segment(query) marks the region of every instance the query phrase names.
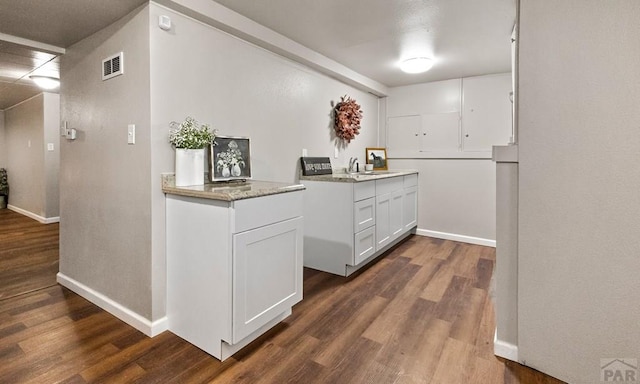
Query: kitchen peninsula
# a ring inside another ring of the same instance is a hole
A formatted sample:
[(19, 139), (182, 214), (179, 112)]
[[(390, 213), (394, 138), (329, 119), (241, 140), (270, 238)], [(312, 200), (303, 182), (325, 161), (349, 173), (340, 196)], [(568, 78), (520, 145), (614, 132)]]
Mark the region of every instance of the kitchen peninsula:
[(163, 191), (166, 195), (167, 273), (167, 314), (169, 330), (221, 360), (226, 359), (291, 314), (291, 307), (302, 299), (303, 244), (303, 185), (249, 180), (245, 182), (216, 183), (176, 188), (173, 175), (163, 175)]
[(398, 170), (396, 171), (374, 171), (370, 173), (337, 173), (326, 175), (300, 176), (301, 183), (306, 187), (304, 206), (305, 225), (304, 248), (304, 266), (343, 276), (348, 276), (388, 250), (415, 231), (417, 227), (418, 172), (414, 170)]

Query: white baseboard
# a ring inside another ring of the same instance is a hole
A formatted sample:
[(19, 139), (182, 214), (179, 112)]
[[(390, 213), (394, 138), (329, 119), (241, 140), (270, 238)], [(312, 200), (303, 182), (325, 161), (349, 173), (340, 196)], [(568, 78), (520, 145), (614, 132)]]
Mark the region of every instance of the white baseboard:
[(423, 229), (419, 229), (415, 230), (417, 235), (449, 240), (467, 243), (479, 245), (492, 247), (496, 248), (496, 241), (494, 240), (475, 237), (457, 234), (434, 231)]
[(31, 212), (15, 206), (8, 204), (7, 208), (13, 211), (38, 221), (41, 223), (45, 224), (56, 223), (60, 221), (60, 217), (54, 217), (46, 218)]
[(133, 327), (150, 337), (153, 337), (167, 330), (168, 328), (168, 322), (166, 316), (153, 322), (134, 312), (102, 294), (71, 278), (61, 273), (57, 273), (57, 282), (63, 286), (69, 289)]
[(497, 339), (497, 331), (494, 335), (494, 355), (516, 362), (518, 362), (518, 347), (515, 345)]

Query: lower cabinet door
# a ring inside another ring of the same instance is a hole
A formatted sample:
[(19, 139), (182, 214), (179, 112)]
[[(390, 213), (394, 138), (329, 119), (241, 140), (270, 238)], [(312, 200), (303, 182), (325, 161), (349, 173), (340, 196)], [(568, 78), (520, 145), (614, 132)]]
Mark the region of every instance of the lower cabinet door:
[(417, 225), (417, 195), (418, 189), (417, 185), (415, 185), (404, 189), (403, 206), (403, 214), (402, 216), (404, 229), (409, 230)]
[(390, 212), (391, 206), (391, 193), (387, 193), (376, 196), (376, 205), (375, 209), (376, 219), (375, 231), (376, 251), (381, 249), (391, 242)]
[(404, 231), (403, 219), (402, 215), (403, 211), (403, 197), (404, 193), (403, 190), (398, 190), (391, 193), (390, 211), (389, 216), (391, 237), (393, 241), (400, 236)]
[(354, 259), (353, 264), (354, 266), (360, 264), (361, 262), (374, 254), (376, 250), (375, 233), (375, 227), (370, 227), (355, 234), (354, 239)]
[(237, 343), (291, 307), (302, 299), (303, 247), (303, 217), (292, 219), (233, 235), (233, 274), (232, 305), (233, 309), (232, 326), (232, 343)]

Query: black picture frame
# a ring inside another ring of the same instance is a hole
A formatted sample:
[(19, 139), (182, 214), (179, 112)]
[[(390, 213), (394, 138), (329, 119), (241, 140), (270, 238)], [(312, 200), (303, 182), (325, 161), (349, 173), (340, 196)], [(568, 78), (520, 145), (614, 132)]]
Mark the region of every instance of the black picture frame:
[(247, 137), (233, 136), (215, 136), (214, 145), (210, 146), (209, 161), (209, 178), (211, 182), (251, 179), (251, 160), (250, 139)]

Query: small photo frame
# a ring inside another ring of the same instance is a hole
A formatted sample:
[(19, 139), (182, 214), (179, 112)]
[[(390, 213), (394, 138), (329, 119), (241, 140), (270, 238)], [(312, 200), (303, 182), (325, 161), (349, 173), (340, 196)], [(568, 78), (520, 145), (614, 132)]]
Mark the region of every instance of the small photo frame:
[(373, 164), (373, 170), (387, 170), (388, 168), (387, 163), (387, 159), (386, 148), (366, 148), (366, 164)]
[(251, 179), (251, 168), (250, 139), (246, 137), (216, 136), (214, 141), (214, 145), (210, 146), (209, 161), (209, 177), (210, 181), (219, 181), (242, 180)]

